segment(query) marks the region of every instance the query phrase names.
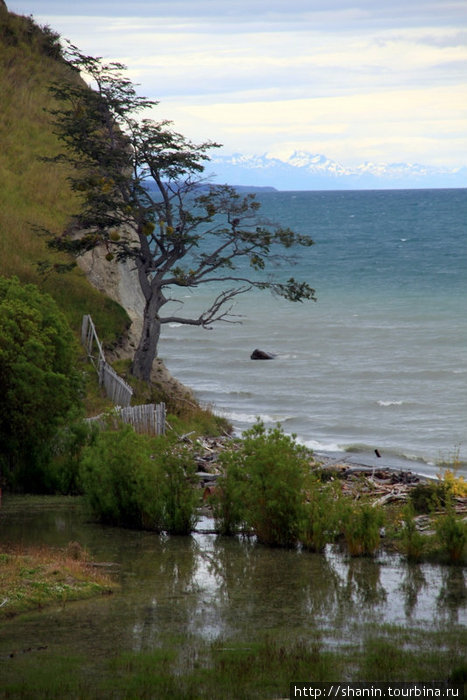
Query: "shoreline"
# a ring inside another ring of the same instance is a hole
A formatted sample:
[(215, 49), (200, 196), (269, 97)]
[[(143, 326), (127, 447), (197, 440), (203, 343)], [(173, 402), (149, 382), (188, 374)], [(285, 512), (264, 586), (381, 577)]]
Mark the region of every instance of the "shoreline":
[[(384, 469), (399, 472), (412, 472), (425, 479), (438, 480), (438, 474), (446, 468), (452, 469), (467, 478), (467, 465), (462, 461), (459, 467), (455, 467), (447, 462), (441, 462), (429, 461), (421, 457), (408, 458), (402, 452), (398, 453), (393, 450), (387, 452), (382, 448), (378, 449), (379, 456), (373, 451), (363, 449), (359, 450), (331, 449), (309, 447), (315, 457), (321, 461), (327, 466), (334, 464), (346, 464), (349, 468), (356, 467), (369, 470)], [(245, 429), (233, 425), (232, 437), (242, 440), (242, 435)], [(297, 435), (297, 441), (308, 447), (307, 440)], [(456, 461), (453, 456), (452, 462)]]

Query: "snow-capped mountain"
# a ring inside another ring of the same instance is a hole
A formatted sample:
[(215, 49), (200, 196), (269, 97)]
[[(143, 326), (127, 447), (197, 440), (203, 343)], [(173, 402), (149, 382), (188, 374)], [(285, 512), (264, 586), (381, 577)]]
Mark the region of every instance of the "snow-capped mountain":
[(410, 188), (467, 187), (467, 167), (455, 169), (430, 167), (415, 163), (377, 163), (367, 162), (351, 167), (345, 166), (323, 155), (313, 154), (303, 151), (296, 151), (285, 157), (279, 157), (271, 154), (255, 155), (234, 154), (230, 155), (215, 155), (206, 170), (212, 182), (255, 187), (274, 187), (281, 190)]

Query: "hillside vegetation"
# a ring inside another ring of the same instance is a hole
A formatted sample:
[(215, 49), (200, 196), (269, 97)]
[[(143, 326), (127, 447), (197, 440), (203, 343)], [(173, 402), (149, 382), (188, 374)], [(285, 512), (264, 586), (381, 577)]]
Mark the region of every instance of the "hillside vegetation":
[(65, 256), (48, 250), (45, 241), (34, 229), (42, 227), (59, 233), (79, 207), (79, 201), (68, 185), (67, 174), (63, 165), (45, 162), (40, 158), (53, 156), (63, 149), (54, 133), (49, 112), (54, 105), (49, 87), (54, 81), (78, 79), (61, 57), (58, 35), (47, 27), (39, 27), (32, 19), (9, 13), (0, 3), (0, 90), (2, 105), (0, 115), (0, 275), (8, 276), (17, 275), (22, 282), (32, 282), (53, 296), (66, 316), (73, 330), (78, 331), (83, 313), (91, 313), (105, 343), (113, 343), (121, 336), (128, 324), (128, 317), (124, 309), (91, 286), (82, 272), (77, 268), (65, 275), (52, 273), (45, 277), (38, 272), (37, 263), (45, 258), (56, 262), (68, 262)]
[[(130, 318), (124, 308), (91, 285), (79, 266), (63, 275), (50, 270), (44, 275), (39, 270), (38, 263), (47, 260), (54, 264), (70, 263), (72, 259), (67, 253), (49, 249), (40, 231), (44, 229), (59, 235), (80, 211), (82, 203), (68, 181), (70, 171), (65, 164), (45, 161), (63, 152), (65, 147), (56, 134), (51, 111), (58, 106), (50, 89), (53, 84), (80, 80), (79, 76), (62, 57), (59, 35), (50, 28), (39, 26), (33, 19), (8, 12), (4, 3), (0, 0), (0, 220), (0, 276), (7, 277), (17, 276), (22, 284), (32, 283), (52, 296), (78, 339), (83, 314), (91, 314), (104, 348), (110, 351), (118, 346), (130, 325)], [(185, 396), (186, 388), (179, 385), (165, 370), (159, 369), (160, 379), (150, 384), (133, 381), (134, 403), (166, 401), (169, 409), (189, 421), (201, 419), (201, 430), (209, 432), (226, 429), (225, 421), (220, 421), (207, 410), (201, 410), (193, 400), (179, 402), (178, 395)], [(85, 408), (88, 415), (94, 415), (112, 406), (98, 385), (94, 368), (87, 366), (83, 352), (81, 367), (85, 371), (86, 391)], [(128, 361), (119, 360), (115, 368), (120, 374), (128, 375)]]

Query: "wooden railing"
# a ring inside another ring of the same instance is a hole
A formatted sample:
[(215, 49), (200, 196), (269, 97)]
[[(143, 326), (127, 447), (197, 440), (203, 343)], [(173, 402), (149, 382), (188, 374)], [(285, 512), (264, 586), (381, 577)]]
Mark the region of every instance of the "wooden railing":
[(123, 380), (107, 362), (93, 322), (90, 315), (84, 315), (82, 323), (81, 339), (90, 360), (98, 373), (100, 385), (104, 387), (107, 395), (115, 405), (126, 407), (130, 405), (133, 393), (133, 389)]
[[(81, 339), (90, 360), (98, 373), (100, 385), (104, 387), (107, 395), (116, 406), (116, 416), (124, 422), (132, 425), (136, 432), (154, 435), (165, 435), (166, 415), (166, 408), (164, 403), (156, 404), (145, 404), (130, 406), (133, 390), (115, 371), (107, 362), (93, 322), (90, 315), (84, 315), (82, 323)], [(89, 419), (98, 422), (104, 422), (104, 416), (100, 415)]]

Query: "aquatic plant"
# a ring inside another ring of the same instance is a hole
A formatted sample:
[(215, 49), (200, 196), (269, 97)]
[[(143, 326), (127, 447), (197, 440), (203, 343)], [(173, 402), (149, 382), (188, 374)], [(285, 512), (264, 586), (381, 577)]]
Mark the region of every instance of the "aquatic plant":
[(98, 432), (92, 444), (84, 450), (80, 470), (80, 480), (85, 495), (95, 515), (105, 523), (158, 531), (166, 531), (173, 534), (188, 534), (194, 526), (199, 498), (194, 486), (195, 462), (187, 449), (176, 447), (165, 437), (152, 438), (146, 435), (137, 435), (131, 426), (121, 424), (118, 430), (106, 429)]
[(338, 498), (333, 484), (322, 484), (313, 480), (307, 490), (306, 500), (303, 506), (300, 533), (300, 541), (304, 548), (316, 552), (321, 552), (327, 543), (332, 542), (338, 534), (339, 523)]
[(384, 513), (381, 508), (368, 504), (358, 505), (348, 502), (342, 506), (342, 530), (348, 550), (351, 556), (362, 556), (366, 555), (370, 556), (374, 555), (380, 544), (380, 529), (384, 523)]
[(403, 527), (401, 537), (403, 551), (408, 560), (413, 561), (419, 561), (422, 557), (425, 551), (427, 542), (427, 537), (423, 535), (417, 529), (414, 517), (415, 515), (413, 504), (409, 501), (403, 509)]
[(460, 561), (463, 555), (467, 542), (467, 523), (463, 521), (460, 516), (457, 516), (451, 503), (448, 503), (445, 514), (437, 518), (435, 525), (438, 541), (442, 551), (446, 553), (451, 563), (456, 563)]
[(214, 507), (216, 519), (222, 532), (230, 532), (242, 524), (257, 536), (259, 542), (273, 546), (292, 546), (298, 543), (300, 530), (305, 487), (311, 454), (309, 450), (296, 442), (295, 437), (286, 435), (280, 426), (267, 430), (262, 422), (258, 421), (252, 428), (244, 433), (243, 438), (237, 449), (229, 451), (221, 457), (226, 476), (220, 481), (216, 496), (217, 503)]

